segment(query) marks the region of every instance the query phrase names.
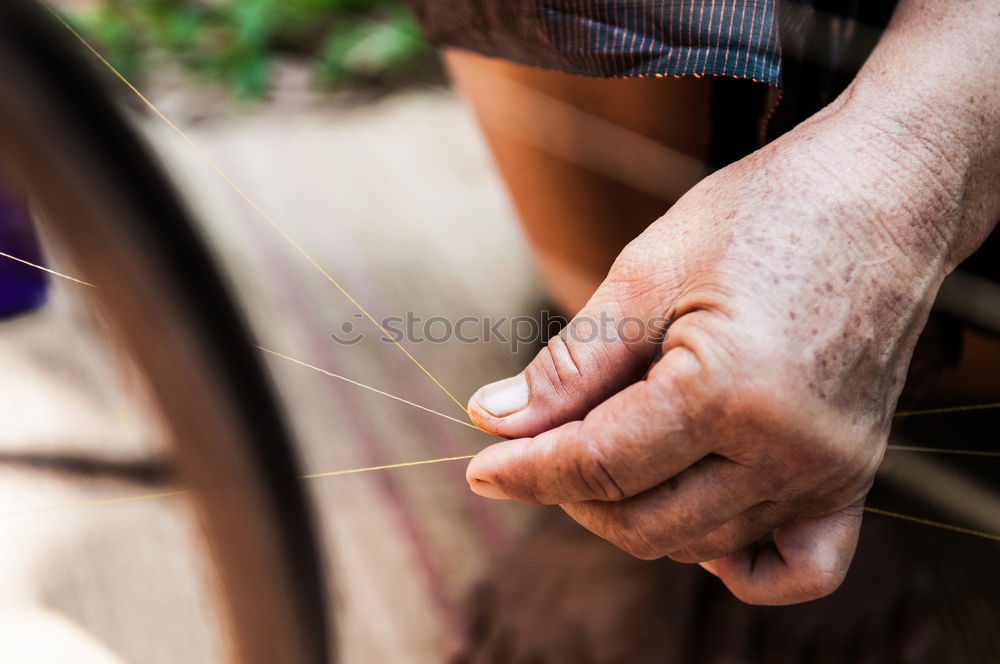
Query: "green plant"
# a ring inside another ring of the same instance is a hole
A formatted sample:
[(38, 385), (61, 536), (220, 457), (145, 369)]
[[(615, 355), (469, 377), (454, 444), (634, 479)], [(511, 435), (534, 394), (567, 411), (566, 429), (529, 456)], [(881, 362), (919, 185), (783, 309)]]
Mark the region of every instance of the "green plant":
[(73, 18), (103, 46), (110, 60), (128, 76), (140, 79), (168, 59), (203, 77), (228, 83), (239, 99), (257, 99), (268, 91), (276, 57), (298, 57), (313, 61), (318, 85), (331, 88), (361, 81), (398, 81), (427, 64), (430, 50), (408, 11), (399, 0), (104, 0), (97, 10)]

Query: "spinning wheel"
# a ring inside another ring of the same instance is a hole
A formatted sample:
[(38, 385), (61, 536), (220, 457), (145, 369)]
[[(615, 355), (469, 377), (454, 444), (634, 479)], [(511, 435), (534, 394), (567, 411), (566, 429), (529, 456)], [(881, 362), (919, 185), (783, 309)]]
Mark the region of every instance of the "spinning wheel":
[(7, 91), (0, 98), (0, 174), (35, 203), (45, 231), (64, 252), (78, 275), (96, 287), (88, 296), (110, 326), (112, 334), (148, 384), (148, 391), (175, 448), (179, 472), (191, 489), (221, 578), (222, 594), (237, 661), (293, 664), (325, 661), (329, 650), (319, 556), (288, 433), (239, 314), (171, 187), (114, 106), (99, 94), (102, 88), (46, 12), (27, 0), (10, 0), (0, 14), (0, 77)]

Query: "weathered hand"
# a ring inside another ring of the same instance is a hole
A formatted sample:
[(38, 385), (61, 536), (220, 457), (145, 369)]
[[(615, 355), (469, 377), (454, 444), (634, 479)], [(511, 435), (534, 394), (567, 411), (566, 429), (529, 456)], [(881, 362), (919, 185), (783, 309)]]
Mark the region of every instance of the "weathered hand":
[[(638, 557), (698, 562), (722, 579), (735, 595), (750, 603), (788, 604), (825, 596), (840, 585), (854, 553), (864, 500), (882, 457), (889, 426), (914, 345), (938, 286), (955, 259), (956, 247), (938, 221), (960, 213), (961, 188), (931, 159), (921, 133), (899, 123), (878, 123), (841, 101), (777, 142), (703, 181), (624, 251), (599, 289), (578, 317), (517, 377), (480, 389), (469, 405), (475, 421), (487, 431), (516, 439), (490, 446), (469, 465), (471, 488), (483, 496), (562, 506), (577, 522)], [(670, 320), (666, 336), (657, 338), (657, 321)]]

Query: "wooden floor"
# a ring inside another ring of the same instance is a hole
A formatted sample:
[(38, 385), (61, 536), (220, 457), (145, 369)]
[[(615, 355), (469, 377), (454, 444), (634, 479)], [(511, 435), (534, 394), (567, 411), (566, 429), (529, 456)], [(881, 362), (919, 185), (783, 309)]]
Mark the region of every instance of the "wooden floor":
[[(130, 662), (213, 662), (219, 649), (196, 531), (182, 498), (17, 514), (13, 512), (161, 491), (156, 464), (166, 456), (159, 439), (123, 385), (70, 284), (58, 283), (52, 303), (42, 311), (0, 325), (0, 563), (0, 614), (36, 621), (37, 633), (23, 627), (1, 635), (12, 650), (31, 633), (70, 643)], [(537, 313), (540, 289), (512, 213), (469, 115), (448, 92), (407, 93), (357, 110), (261, 109), (203, 120), (190, 126), (192, 136), (376, 316), (506, 316)], [(463, 462), (312, 481), (307, 485), (321, 519), (344, 662), (439, 662), (447, 649), (448, 616), (475, 578), (524, 525), (528, 512), (475, 498), (466, 488)], [(263, 345), (456, 416), (462, 413), (391, 345), (377, 340), (345, 299), (170, 133), (148, 120), (140, 121), (205, 228)], [(310, 473), (473, 453), (489, 441), (487, 436), (278, 359), (268, 359)], [(531, 354), (494, 343), (411, 343), (410, 349), (463, 400), (480, 384), (515, 373)], [(329, 335), (350, 323), (369, 337), (355, 346), (337, 345)]]

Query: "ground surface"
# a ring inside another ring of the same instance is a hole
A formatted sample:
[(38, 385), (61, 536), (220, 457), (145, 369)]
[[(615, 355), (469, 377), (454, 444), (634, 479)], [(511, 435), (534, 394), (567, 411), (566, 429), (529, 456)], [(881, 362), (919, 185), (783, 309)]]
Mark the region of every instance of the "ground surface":
[[(448, 92), (411, 92), (354, 110), (259, 108), (189, 123), (192, 136), (376, 315), (458, 316), (532, 314), (538, 305), (534, 275), (505, 198), (469, 116)], [(321, 514), (345, 662), (440, 661), (445, 648), (448, 617), (454, 604), (525, 520), (523, 511), (478, 500), (465, 488), (463, 463), (312, 481), (308, 486)], [(182, 499), (167, 500), (0, 517), (2, 599), (11, 611), (31, 606), (58, 611), (128, 662), (213, 662), (213, 630), (197, 554), (197, 537)], [(159, 490), (145, 466), (163, 455), (159, 444), (123, 391), (70, 285), (58, 284), (52, 305), (37, 313), (0, 325), (0, 417), (0, 452), (16, 460), (30, 453), (52, 459), (100, 462), (126, 473), (80, 473), (78, 467), (5, 465), (0, 476), (0, 511), (15, 511)], [(218, 250), (261, 344), (454, 415), (462, 413), (390, 345), (370, 338), (352, 347), (339, 346), (329, 337), (347, 322), (368, 333), (349, 303), (179, 141), (158, 124), (140, 120)], [(269, 361), (297, 432), (308, 473), (473, 453), (490, 439), (481, 434), (279, 360)], [(413, 351), (453, 391), (465, 399), (479, 384), (514, 373), (523, 361), (502, 344), (451, 344), (412, 344)]]

